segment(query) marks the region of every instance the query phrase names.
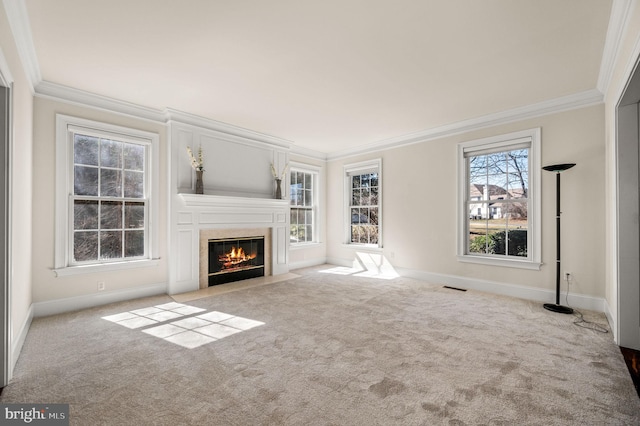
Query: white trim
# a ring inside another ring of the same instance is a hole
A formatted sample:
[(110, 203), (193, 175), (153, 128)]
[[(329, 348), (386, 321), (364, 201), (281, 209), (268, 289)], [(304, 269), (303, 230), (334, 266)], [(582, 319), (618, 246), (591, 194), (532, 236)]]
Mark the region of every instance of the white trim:
[[(480, 291), (523, 299), (544, 303), (551, 303), (555, 301), (555, 291), (544, 289), (523, 286), (516, 284), (491, 281), (452, 275), (435, 273), (401, 268), (396, 268), (396, 271), (402, 276), (413, 278), (428, 282), (432, 284), (439, 284), (466, 289)], [(569, 305), (575, 308), (591, 310), (599, 312), (604, 312), (605, 306), (605, 299), (581, 294), (569, 293), (568, 297)], [(562, 293), (562, 300), (564, 305), (565, 293)], [(539, 311), (544, 311), (542, 304)]]
[[(343, 165), (343, 178), (344, 184), (343, 189), (344, 193), (343, 200), (343, 206), (344, 218), (343, 227), (344, 235), (343, 246), (368, 249), (379, 248), (383, 248), (383, 181), (382, 158), (375, 159), (347, 164)], [(351, 200), (351, 182), (350, 175), (361, 170), (364, 174), (372, 169), (376, 169), (378, 176), (378, 242), (376, 245), (368, 244), (351, 243), (351, 214), (350, 210)]]
[(15, 42), (29, 85), (32, 95), (34, 92), (34, 88), (39, 84), (42, 79), (38, 61), (34, 45), (26, 6), (23, 0), (3, 0), (4, 7)]
[(295, 143), (291, 145), (291, 149), (290, 153), (300, 156), (318, 160), (327, 161), (327, 154), (325, 153), (308, 148), (296, 145)]
[(616, 344), (619, 340), (619, 335), (615, 317), (612, 313), (611, 310), (608, 300), (604, 299), (604, 313), (606, 317), (613, 335), (613, 339)]
[(290, 149), (292, 142), (273, 136), (251, 130), (230, 124), (199, 116), (189, 113), (167, 108), (166, 113), (167, 122), (172, 121), (179, 123), (190, 125), (220, 133), (245, 139), (253, 144), (257, 142), (274, 146), (278, 148)]
[[(457, 149), (458, 182), (457, 189), (457, 228), (458, 232), (457, 245), (458, 260), (473, 263), (481, 263), (494, 266), (506, 266), (527, 269), (539, 269), (542, 262), (541, 251), (541, 175), (540, 167), (541, 147), (541, 128), (535, 128), (459, 143)], [(531, 228), (528, 233), (530, 237), (528, 249), (530, 254), (528, 259), (496, 258), (487, 256), (469, 255), (465, 253), (466, 247), (468, 213), (466, 207), (467, 178), (465, 153), (470, 149), (482, 149), (490, 145), (508, 146), (511, 142), (516, 143), (524, 139), (530, 140), (531, 145), (530, 149), (529, 189), (530, 221)]]
[(10, 68), (3, 51), (0, 46), (0, 85), (10, 88), (14, 81), (13, 77), (11, 73)]
[(308, 260), (305, 260), (297, 262), (293, 262), (289, 264), (290, 272), (295, 273), (295, 269), (300, 269), (322, 265), (327, 263), (327, 257), (323, 257), (321, 258), (312, 259)]
[(35, 305), (31, 304), (28, 310), (27, 315), (16, 337), (13, 342), (11, 351), (12, 355), (11, 364), (11, 371), (13, 371), (17, 362), (31, 325), (34, 315), (34, 306)]
[(566, 111), (586, 107), (603, 103), (603, 94), (597, 89), (590, 90), (525, 106), (503, 111), (453, 123), (428, 129), (418, 132), (384, 140), (356, 147), (334, 152), (327, 155), (327, 160), (330, 161), (365, 154), (387, 150), (439, 139), (450, 136), (499, 125)]
[(621, 42), (626, 31), (631, 14), (632, 6), (635, 7), (635, 0), (613, 0), (603, 53), (601, 63), (597, 85), (597, 89), (603, 93), (607, 93), (608, 88), (612, 78), (615, 64), (618, 58)]
[[(320, 186), (322, 167), (299, 162), (291, 161), (288, 176), (289, 187), (291, 184), (290, 177), (290, 173), (295, 171), (312, 175), (312, 186), (313, 199), (314, 201), (311, 207), (311, 210), (313, 214), (313, 222), (312, 224), (314, 241), (309, 241), (294, 243), (290, 243), (290, 249), (308, 248), (314, 245), (322, 244), (320, 237), (324, 229), (322, 228), (321, 207), (321, 195)], [(306, 207), (308, 206), (294, 206), (290, 205), (290, 208)], [(287, 199), (290, 203), (290, 189)], [(291, 227), (288, 231), (291, 232)]]
[[(56, 114), (56, 144), (55, 239), (54, 272), (57, 277), (76, 274), (155, 266), (154, 261), (158, 254), (159, 224), (159, 202), (160, 194), (159, 171), (159, 152), (161, 148), (158, 134), (141, 130), (59, 114)], [(70, 264), (70, 227), (72, 226), (69, 211), (69, 202), (71, 179), (72, 152), (68, 137), (70, 127), (81, 127), (130, 137), (136, 139), (142, 139), (149, 148), (150, 156), (146, 161), (145, 170), (146, 185), (149, 192), (145, 195), (148, 200), (148, 222), (146, 226), (147, 238), (148, 258), (143, 261), (137, 260), (102, 263), (79, 266)]]
[(160, 263), (160, 259), (146, 259), (142, 260), (136, 260), (119, 262), (84, 265), (64, 267), (52, 269), (52, 270), (56, 277), (61, 277), (85, 274), (90, 273), (101, 273), (124, 270), (157, 267)]
[(85, 107), (90, 107), (122, 115), (164, 124), (167, 120), (167, 116), (165, 112), (131, 103), (100, 95), (95, 94), (78, 89), (46, 81), (43, 81), (35, 87), (35, 96), (46, 99), (51, 99), (56, 101), (60, 101)]
[(34, 317), (41, 317), (89, 308), (102, 305), (145, 297), (166, 294), (167, 286), (166, 282), (120, 290), (106, 291), (85, 295), (47, 301), (34, 303)]
[(522, 269), (540, 270), (542, 263), (533, 261), (527, 261), (510, 258), (506, 259), (495, 257), (476, 255), (458, 255), (457, 257), (459, 262), (468, 263), (481, 264), (495, 266), (510, 267)]

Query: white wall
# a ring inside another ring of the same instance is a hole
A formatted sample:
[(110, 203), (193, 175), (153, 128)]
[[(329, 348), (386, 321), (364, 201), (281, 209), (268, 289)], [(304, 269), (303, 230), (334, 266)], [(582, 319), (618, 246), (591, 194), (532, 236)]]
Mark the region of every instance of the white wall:
[(0, 6), (0, 47), (7, 62), (14, 80), (13, 89), (13, 122), (12, 183), (13, 201), (11, 213), (12, 217), (12, 231), (11, 250), (12, 262), (9, 266), (12, 284), (11, 293), (11, 329), (14, 353), (19, 351), (20, 340), (24, 335), (23, 331), (29, 320), (32, 295), (31, 285), (32, 281), (31, 267), (32, 231), (31, 223), (32, 211), (32, 190), (33, 186), (32, 175), (32, 108), (33, 98), (29, 81), (21, 63), (4, 8)]
[(328, 259), (346, 263), (354, 259), (354, 250), (343, 245), (343, 164), (382, 157), (383, 183), (383, 253), (393, 266), (413, 275), (439, 276), (445, 279), (469, 278), (509, 286), (514, 290), (506, 293), (527, 297), (531, 293), (517, 288), (544, 290), (551, 298), (555, 291), (555, 174), (544, 172), (542, 176), (542, 267), (540, 271), (461, 263), (456, 258), (456, 196), (457, 192), (456, 149), (458, 143), (485, 137), (538, 127), (542, 128), (542, 165), (574, 161), (578, 165), (563, 175), (562, 186), (563, 226), (562, 230), (563, 252), (563, 270), (571, 271), (574, 278), (571, 293), (602, 300), (605, 296), (604, 277), (605, 268), (604, 183), (604, 106), (600, 105), (540, 117), (370, 154), (332, 161), (328, 165), (328, 183), (327, 220), (328, 226), (327, 249)]
[[(168, 169), (166, 125), (107, 112), (97, 109), (36, 97), (34, 103), (34, 133), (33, 178), (36, 183), (34, 187), (33, 232), (33, 303), (38, 303), (83, 296), (96, 295), (98, 302), (108, 294), (152, 286), (156, 288), (167, 286), (167, 229), (168, 205), (167, 176), (165, 172), (160, 173), (160, 180), (158, 229), (160, 262), (158, 266), (146, 268), (58, 277), (53, 273), (54, 259), (55, 150), (55, 133), (56, 114), (63, 114), (147, 131), (160, 134), (160, 170), (164, 171)], [(97, 281), (103, 281), (107, 289), (98, 296)]]

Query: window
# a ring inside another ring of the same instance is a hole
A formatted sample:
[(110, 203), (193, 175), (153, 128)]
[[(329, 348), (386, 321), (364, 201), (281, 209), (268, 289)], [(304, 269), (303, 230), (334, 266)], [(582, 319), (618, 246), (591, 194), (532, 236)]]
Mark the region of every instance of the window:
[(153, 218), (157, 210), (154, 206), (156, 196), (152, 197), (151, 157), (157, 155), (154, 146), (158, 141), (157, 135), (130, 129), (58, 115), (57, 120), (57, 188), (56, 271), (75, 266), (103, 265), (151, 259), (154, 253)]
[(540, 245), (539, 204), (536, 191), (539, 187), (539, 149), (540, 129), (535, 129), (459, 144), (459, 168), (461, 172), (459, 193), (460, 228), (459, 255), (463, 261), (532, 268), (540, 268)]
[(293, 244), (314, 242), (318, 242), (316, 220), (318, 199), (317, 188), (318, 172), (309, 170), (298, 166), (293, 166), (291, 170), (290, 177), (290, 242)]
[(381, 231), (381, 160), (350, 165), (345, 167), (347, 203), (348, 209), (347, 213), (349, 226), (347, 241), (351, 244), (358, 244), (382, 246)]

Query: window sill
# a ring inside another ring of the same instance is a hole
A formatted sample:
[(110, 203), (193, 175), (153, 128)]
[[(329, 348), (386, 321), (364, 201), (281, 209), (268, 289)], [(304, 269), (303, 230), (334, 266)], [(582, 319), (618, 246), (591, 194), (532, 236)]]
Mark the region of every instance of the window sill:
[(320, 242), (305, 242), (303, 243), (290, 243), (290, 250), (297, 250), (311, 248), (318, 247), (324, 245), (324, 243)]
[(458, 255), (458, 261), (466, 263), (471, 263), (488, 265), (493, 266), (509, 267), (521, 269), (540, 270), (542, 263), (533, 261), (512, 259), (502, 259), (498, 258), (468, 255)]
[(53, 271), (56, 277), (60, 277), (77, 275), (102, 272), (108, 272), (132, 269), (155, 267), (159, 265), (161, 259), (146, 259), (142, 260), (108, 263), (66, 267), (53, 269)]
[(363, 244), (347, 243), (343, 243), (341, 247), (345, 248), (374, 252), (382, 252), (383, 248), (377, 245), (373, 244)]

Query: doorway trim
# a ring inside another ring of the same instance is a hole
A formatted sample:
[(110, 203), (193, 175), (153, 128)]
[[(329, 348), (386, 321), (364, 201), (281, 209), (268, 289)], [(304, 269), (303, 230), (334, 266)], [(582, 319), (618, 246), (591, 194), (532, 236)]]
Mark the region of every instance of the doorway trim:
[(6, 57), (0, 47), (0, 86), (6, 89), (0, 99), (3, 104), (2, 113), (0, 117), (0, 159), (3, 176), (0, 182), (0, 232), (2, 236), (0, 244), (0, 373), (0, 387), (6, 386), (11, 379), (13, 371), (12, 328), (11, 318), (12, 258), (12, 178), (13, 164), (12, 160), (13, 146), (13, 103), (12, 94), (14, 81)]

